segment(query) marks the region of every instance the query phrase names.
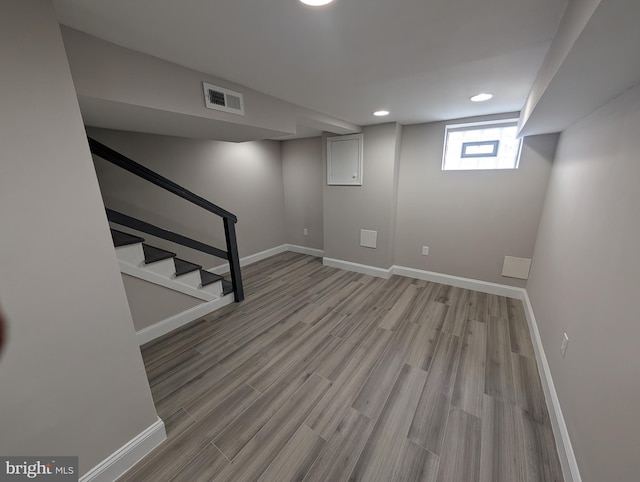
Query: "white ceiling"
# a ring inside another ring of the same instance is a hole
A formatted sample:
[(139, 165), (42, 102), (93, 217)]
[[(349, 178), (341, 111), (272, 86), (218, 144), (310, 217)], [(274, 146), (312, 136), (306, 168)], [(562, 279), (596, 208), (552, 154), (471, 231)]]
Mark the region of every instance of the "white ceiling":
[[(396, 121), (406, 124), (521, 110), (556, 30), (567, 2), (563, 0), (339, 0), (325, 7), (311, 8), (290, 0), (53, 0), (61, 23), (114, 43), (234, 82), (316, 111), (360, 125)], [(495, 94), (494, 100), (481, 104), (471, 103), (468, 97), (484, 90)], [(372, 112), (380, 108), (391, 110), (391, 116), (382, 119), (373, 117)]]

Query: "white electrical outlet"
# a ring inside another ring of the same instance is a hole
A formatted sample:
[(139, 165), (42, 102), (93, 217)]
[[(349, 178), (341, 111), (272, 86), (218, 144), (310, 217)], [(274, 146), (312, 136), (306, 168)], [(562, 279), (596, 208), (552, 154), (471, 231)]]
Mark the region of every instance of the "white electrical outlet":
[(303, 231), (303, 235), (307, 236), (308, 234), (308, 228), (304, 228)]
[(422, 249), (422, 254), (423, 256), (427, 256), (429, 253), (429, 247), (425, 246), (423, 246)]
[(569, 343), (569, 339), (567, 334), (565, 332), (563, 335), (563, 340), (561, 346), (561, 352), (563, 359), (565, 356), (565, 355), (568, 343)]

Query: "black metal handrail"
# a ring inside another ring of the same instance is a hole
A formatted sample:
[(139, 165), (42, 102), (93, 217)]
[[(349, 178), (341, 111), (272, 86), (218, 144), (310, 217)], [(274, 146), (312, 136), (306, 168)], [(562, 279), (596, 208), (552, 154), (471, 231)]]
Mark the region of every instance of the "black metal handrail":
[(201, 242), (153, 225), (107, 208), (108, 219), (112, 222), (135, 229), (226, 260), (229, 262), (232, 285), (236, 303), (244, 300), (244, 295), (235, 230), (236, 216), (168, 179), (91, 138), (88, 138), (90, 149), (93, 154), (194, 204), (212, 213), (222, 217), (225, 233), (226, 251), (214, 247)]
[(214, 247), (193, 239), (165, 229), (108, 208), (106, 208), (107, 217), (110, 222), (136, 230), (163, 239), (218, 257), (223, 259), (228, 260), (228, 253), (218, 248)]
[(92, 153), (123, 169), (124, 169), (168, 191), (221, 217), (230, 219), (237, 223), (237, 217), (233, 214), (227, 211), (170, 180), (93, 139), (89, 137), (88, 139), (90, 148)]

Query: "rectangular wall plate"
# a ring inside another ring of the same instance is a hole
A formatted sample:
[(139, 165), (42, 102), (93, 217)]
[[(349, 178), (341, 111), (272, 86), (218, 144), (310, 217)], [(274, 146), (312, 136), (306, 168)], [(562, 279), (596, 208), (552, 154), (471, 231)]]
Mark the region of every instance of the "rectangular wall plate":
[(368, 230), (360, 229), (360, 246), (364, 247), (373, 248), (377, 248), (377, 231), (372, 230)]
[(528, 279), (531, 263), (531, 258), (522, 258), (509, 256), (505, 256), (503, 266), (502, 272), (502, 276), (515, 278), (522, 279)]

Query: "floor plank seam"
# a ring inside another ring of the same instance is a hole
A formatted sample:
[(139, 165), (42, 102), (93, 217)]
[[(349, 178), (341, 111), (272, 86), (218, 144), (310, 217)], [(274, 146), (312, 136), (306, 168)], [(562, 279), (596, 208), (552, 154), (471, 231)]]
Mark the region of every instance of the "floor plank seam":
[[(279, 454), (283, 451), (286, 446), (286, 444), (285, 443), (285, 447), (282, 448), (280, 452), (276, 455), (262, 472), (259, 478), (258, 477), (258, 482), (262, 482), (264, 474), (266, 474), (269, 470), (271, 466), (273, 466), (276, 461)], [(306, 424), (303, 422), (297, 429), (294, 434), (291, 438), (292, 439), (294, 438), (296, 434), (300, 431), (302, 427), (302, 426)], [(306, 476), (306, 475), (311, 467), (310, 465), (304, 475)], [(304, 477), (302, 477), (303, 481)]]
[(174, 413), (177, 413), (180, 409), (185, 411), (184, 412), (196, 423), (199, 421), (184, 407), (181, 407)]
[(255, 390), (261, 394), (265, 394), (263, 393), (265, 392), (258, 389), (252, 385), (247, 382), (245, 382), (245, 384)]
[(233, 461), (223, 452), (221, 448), (216, 445), (213, 441), (210, 442), (210, 444), (218, 450), (227, 461), (231, 464)]

